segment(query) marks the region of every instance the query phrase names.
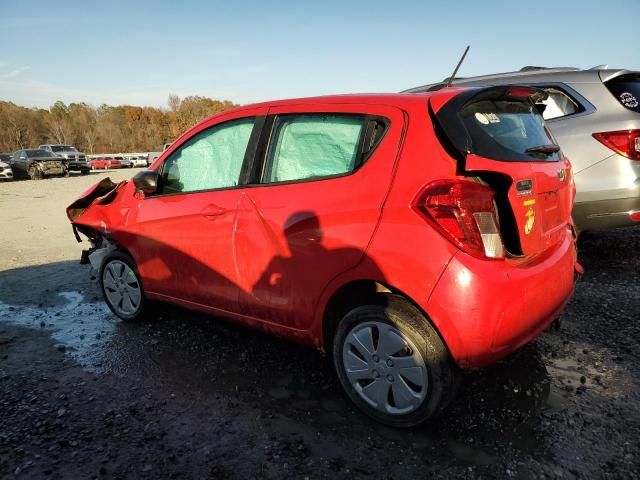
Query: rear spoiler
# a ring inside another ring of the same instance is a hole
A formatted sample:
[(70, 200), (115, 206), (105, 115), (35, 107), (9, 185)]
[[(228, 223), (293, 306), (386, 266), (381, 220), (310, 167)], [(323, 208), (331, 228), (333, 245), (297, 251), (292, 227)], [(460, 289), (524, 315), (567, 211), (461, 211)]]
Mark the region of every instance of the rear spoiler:
[(640, 72), (630, 70), (622, 69), (620, 70), (600, 70), (599, 75), (603, 83), (605, 83), (618, 77), (625, 76), (636, 78), (640, 78)]

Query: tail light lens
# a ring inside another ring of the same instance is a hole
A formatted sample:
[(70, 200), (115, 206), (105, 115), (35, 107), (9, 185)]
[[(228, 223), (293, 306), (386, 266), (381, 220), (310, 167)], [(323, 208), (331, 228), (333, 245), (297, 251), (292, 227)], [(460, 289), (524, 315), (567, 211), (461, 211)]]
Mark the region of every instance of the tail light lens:
[(486, 259), (497, 259), (504, 258), (505, 251), (500, 232), (494, 200), (495, 193), (490, 187), (465, 180), (440, 180), (427, 185), (416, 197), (412, 205), (413, 209), (435, 226), (448, 239), (462, 250), (476, 257)]
[(593, 137), (617, 153), (633, 160), (640, 160), (640, 130), (627, 130), (606, 132), (594, 133)]

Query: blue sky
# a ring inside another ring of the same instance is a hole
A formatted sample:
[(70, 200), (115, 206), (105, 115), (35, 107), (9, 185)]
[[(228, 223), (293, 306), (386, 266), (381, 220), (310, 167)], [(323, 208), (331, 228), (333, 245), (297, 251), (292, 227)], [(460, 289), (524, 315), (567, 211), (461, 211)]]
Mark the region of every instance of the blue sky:
[(49, 107), (54, 101), (166, 106), (168, 94), (199, 95), (245, 103), (270, 99), (335, 93), (396, 91), (448, 77), (467, 43), (472, 47), (458, 75), (463, 76), (508, 71), (531, 65), (590, 67), (599, 64), (640, 70), (640, 0), (500, 2), (491, 0), (443, 2), (389, 0), (349, 1), (218, 1), (124, 2), (0, 0), (0, 99), (28, 106)]

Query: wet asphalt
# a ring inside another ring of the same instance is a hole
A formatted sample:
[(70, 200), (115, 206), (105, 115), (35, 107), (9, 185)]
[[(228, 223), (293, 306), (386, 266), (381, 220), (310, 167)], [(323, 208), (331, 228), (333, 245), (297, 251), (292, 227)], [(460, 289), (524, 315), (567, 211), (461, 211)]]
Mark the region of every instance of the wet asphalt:
[(328, 359), (313, 351), (223, 320), (167, 306), (155, 321), (137, 324), (121, 323), (105, 308), (88, 268), (70, 260), (0, 271), (0, 478), (600, 478), (640, 478), (640, 255), (640, 228), (587, 233), (580, 239), (580, 259), (587, 271), (562, 318), (560, 330), (549, 331), (510, 358), (488, 369), (464, 373), (459, 396), (440, 419), (409, 431), (382, 427), (360, 414), (341, 393)]

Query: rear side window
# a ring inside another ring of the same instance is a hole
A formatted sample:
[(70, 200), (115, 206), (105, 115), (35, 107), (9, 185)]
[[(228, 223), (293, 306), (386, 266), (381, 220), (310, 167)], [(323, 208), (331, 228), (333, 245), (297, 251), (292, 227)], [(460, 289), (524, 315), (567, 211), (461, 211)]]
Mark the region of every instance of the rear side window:
[(564, 92), (560, 90), (552, 88), (544, 88), (548, 95), (546, 99), (539, 101), (540, 104), (545, 105), (542, 114), (544, 119), (548, 120), (574, 114), (581, 110), (576, 102)]
[(263, 182), (268, 183), (300, 180), (333, 176), (352, 172), (357, 168), (360, 155), (360, 147), (365, 125), (365, 117), (361, 115), (321, 114), (279, 115), (275, 121), (274, 130), (267, 157)]
[(621, 105), (632, 111), (640, 113), (640, 76), (621, 76), (608, 81), (605, 85)]
[(482, 157), (506, 161), (560, 160), (559, 151), (552, 152), (555, 141), (544, 124), (543, 118), (531, 102), (520, 100), (505, 99), (480, 100), (469, 103), (463, 107), (460, 113), (460, 117), (470, 138), (472, 152)]

